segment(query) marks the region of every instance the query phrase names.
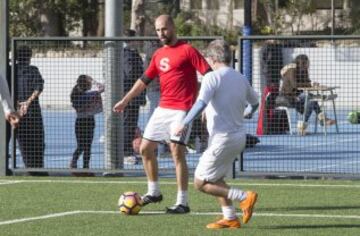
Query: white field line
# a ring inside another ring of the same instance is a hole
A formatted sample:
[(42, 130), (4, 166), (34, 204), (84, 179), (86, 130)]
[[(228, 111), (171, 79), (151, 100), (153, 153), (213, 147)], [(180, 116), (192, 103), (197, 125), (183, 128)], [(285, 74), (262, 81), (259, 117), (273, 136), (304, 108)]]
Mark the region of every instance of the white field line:
[(22, 181), (12, 181), (4, 180), (0, 180), (0, 185), (5, 185), (19, 183)]
[[(78, 180), (13, 180), (15, 181), (9, 180), (0, 180), (0, 183), (12, 184), (27, 183), (53, 183), (76, 184), (142, 184), (147, 185), (147, 181), (100, 181)], [(338, 184), (334, 185), (324, 184), (295, 184), (287, 183), (289, 184), (284, 183), (284, 184), (278, 183), (280, 184), (272, 183), (236, 183), (229, 181), (227, 184), (237, 186), (252, 186), (275, 187), (308, 187), (313, 188), (311, 187), (322, 188), (360, 188), (360, 184), (358, 185), (354, 185)], [(176, 182), (160, 181), (160, 185), (176, 185)], [(188, 183), (191, 185), (194, 183), (190, 182)]]
[[(5, 221), (0, 221), (0, 225), (7, 225), (20, 223), (46, 219), (81, 214), (121, 214), (116, 211), (70, 211), (68, 212), (63, 212), (34, 217), (23, 218)], [(316, 218), (347, 219), (360, 219), (360, 215), (337, 215), (315, 214), (305, 214), (271, 213), (258, 213), (254, 212), (252, 216), (261, 217), (281, 217), (286, 218), (284, 217), (291, 218)], [(202, 216), (215, 215), (221, 215), (221, 212), (191, 212), (190, 215)], [(163, 211), (145, 211), (139, 213), (147, 216), (147, 214), (151, 215), (158, 214), (156, 215), (167, 214)]]
[[(254, 212), (252, 216), (267, 217), (288, 217), (309, 218), (334, 218), (355, 219), (360, 219), (360, 215), (336, 215), (316, 214), (299, 214), (279, 213), (258, 213)], [(117, 211), (81, 211), (81, 213), (104, 214), (121, 214)], [(191, 212), (190, 215), (198, 215), (202, 216), (209, 215), (220, 215), (223, 213), (219, 212)], [(138, 214), (142, 214), (146, 215), (148, 214), (152, 215), (156, 214), (160, 215), (163, 214), (167, 214), (163, 211), (143, 211)], [(237, 215), (242, 215), (238, 213)]]
[(2, 225), (6, 225), (20, 223), (37, 220), (47, 219), (52, 218), (60, 217), (64, 216), (78, 214), (82, 212), (78, 211), (71, 211), (69, 212), (65, 212), (50, 214), (41, 216), (33, 217), (23, 218), (11, 220), (5, 221), (0, 221), (0, 226)]

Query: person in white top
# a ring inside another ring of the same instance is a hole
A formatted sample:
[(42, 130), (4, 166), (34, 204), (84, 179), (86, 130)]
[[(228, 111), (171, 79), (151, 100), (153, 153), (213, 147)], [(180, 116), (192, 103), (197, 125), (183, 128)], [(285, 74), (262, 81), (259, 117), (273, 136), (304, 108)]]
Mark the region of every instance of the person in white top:
[(16, 128), (18, 126), (20, 119), (19, 115), (18, 114), (14, 109), (11, 102), (11, 97), (9, 91), (8, 85), (6, 80), (0, 75), (0, 101), (4, 110), (6, 120), (10, 123), (12, 127)]
[(232, 188), (225, 183), (224, 179), (229, 171), (231, 171), (232, 164), (236, 157), (244, 150), (246, 141), (246, 131), (243, 123), (245, 107), (250, 104), (252, 108), (250, 112), (247, 116), (251, 116), (256, 110), (258, 106), (258, 96), (244, 76), (229, 66), (231, 59), (231, 52), (228, 44), (223, 40), (215, 40), (210, 43), (207, 49), (206, 57), (213, 71), (205, 75), (203, 79), (198, 97), (196, 102), (182, 122), (175, 131), (176, 136), (181, 134), (193, 120), (197, 116), (206, 108), (207, 127), (209, 134), (209, 145), (200, 158), (199, 163), (195, 171), (194, 184), (196, 189), (213, 196), (217, 198), (221, 206), (224, 217), (220, 220), (213, 223), (208, 224), (207, 228), (213, 229), (226, 228), (240, 228), (240, 222), (236, 215), (232, 201), (236, 200), (240, 202), (240, 207), (243, 212), (243, 223), (247, 223), (251, 218), (254, 205), (257, 199), (257, 193), (250, 191), (245, 192), (239, 189)]

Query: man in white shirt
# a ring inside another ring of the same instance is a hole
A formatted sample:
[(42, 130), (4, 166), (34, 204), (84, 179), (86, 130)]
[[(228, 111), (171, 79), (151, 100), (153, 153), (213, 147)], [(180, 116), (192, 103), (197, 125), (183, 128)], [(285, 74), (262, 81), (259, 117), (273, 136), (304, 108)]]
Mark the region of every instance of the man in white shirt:
[(15, 111), (12, 105), (11, 101), (11, 97), (9, 91), (8, 85), (6, 80), (0, 75), (0, 101), (4, 110), (6, 120), (15, 128), (18, 126), (19, 122), (19, 115)]
[(250, 219), (252, 215), (253, 208), (257, 199), (257, 193), (250, 191), (245, 192), (239, 189), (232, 188), (225, 183), (224, 179), (227, 174), (231, 170), (234, 159), (244, 150), (246, 142), (246, 131), (243, 123), (245, 107), (249, 104), (252, 106), (251, 113), (246, 115), (251, 116), (256, 110), (258, 106), (258, 96), (244, 76), (229, 66), (231, 59), (231, 52), (228, 44), (223, 40), (215, 40), (208, 45), (206, 57), (213, 71), (206, 74), (203, 78), (201, 88), (197, 100), (183, 121), (175, 131), (175, 135), (180, 135), (184, 132), (194, 119), (198, 115), (206, 108), (207, 127), (209, 134), (209, 145), (200, 158), (199, 163), (195, 171), (194, 181), (194, 185), (196, 189), (213, 196), (217, 198), (221, 206), (224, 218), (215, 222), (208, 224), (207, 228), (213, 229), (226, 228), (240, 228), (240, 220), (236, 217), (235, 208), (232, 203), (233, 200), (239, 201), (243, 214), (243, 223), (247, 223)]

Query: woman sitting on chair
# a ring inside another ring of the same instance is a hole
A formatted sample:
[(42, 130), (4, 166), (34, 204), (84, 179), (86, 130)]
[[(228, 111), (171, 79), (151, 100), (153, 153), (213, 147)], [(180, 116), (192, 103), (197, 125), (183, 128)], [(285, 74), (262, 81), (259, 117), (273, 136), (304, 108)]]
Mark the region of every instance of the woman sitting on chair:
[[(282, 81), (281, 82), (279, 95), (275, 104), (295, 108), (299, 113), (303, 114), (305, 105), (305, 95), (302, 90), (297, 89), (303, 87), (311, 87), (311, 81), (309, 78), (308, 67), (309, 69), (309, 58), (303, 54), (299, 55), (295, 58), (295, 62), (284, 66), (281, 70)], [(319, 105), (317, 101), (309, 100), (307, 110), (304, 116), (305, 123), (301, 124), (299, 128), (301, 133), (305, 133), (307, 126), (308, 121), (313, 111), (315, 111), (320, 122), (320, 125), (324, 125), (324, 122), (328, 126), (335, 124), (335, 120), (330, 119), (326, 118)], [(318, 85), (317, 83), (313, 83), (313, 85)], [(311, 99), (311, 93), (310, 96)]]

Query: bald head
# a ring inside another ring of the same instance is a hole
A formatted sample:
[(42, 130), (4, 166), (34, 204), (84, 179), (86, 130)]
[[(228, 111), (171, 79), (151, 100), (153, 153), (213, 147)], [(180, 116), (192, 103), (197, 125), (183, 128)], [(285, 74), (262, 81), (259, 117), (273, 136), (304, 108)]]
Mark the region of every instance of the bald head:
[(174, 26), (174, 22), (171, 16), (169, 15), (161, 15), (157, 17), (155, 21), (155, 25), (157, 21), (158, 23), (163, 22), (167, 24), (172, 24), (170, 25)]
[(166, 45), (171, 45), (175, 44), (177, 40), (176, 35), (174, 22), (171, 16), (167, 15), (161, 15), (157, 17), (155, 21), (155, 29), (158, 36), (161, 42)]

